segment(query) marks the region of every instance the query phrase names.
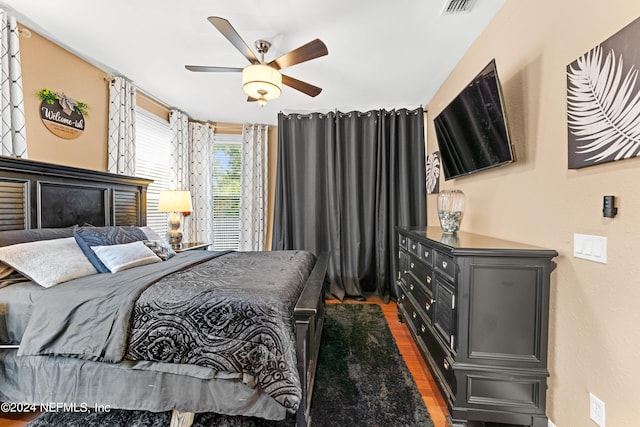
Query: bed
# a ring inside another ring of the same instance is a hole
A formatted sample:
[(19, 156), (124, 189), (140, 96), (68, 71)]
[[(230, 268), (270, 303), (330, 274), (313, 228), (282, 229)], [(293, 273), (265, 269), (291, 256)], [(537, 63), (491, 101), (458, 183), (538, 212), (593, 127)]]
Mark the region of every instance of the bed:
[[(243, 252), (185, 251), (174, 255), (151, 235), (152, 231), (145, 227), (146, 191), (148, 180), (0, 156), (0, 257), (28, 273), (29, 278), (0, 289), (0, 401), (33, 404), (51, 403), (80, 407), (173, 411), (172, 426), (189, 426), (197, 412), (214, 412), (278, 420), (294, 413), (298, 427), (310, 424), (309, 412), (324, 314), (324, 281), (327, 265), (327, 254), (314, 255), (303, 251)], [(66, 265), (80, 249), (97, 236), (108, 243), (88, 249), (107, 269), (107, 273), (91, 272), (83, 261), (71, 268)], [(134, 258), (141, 265), (129, 266)], [(37, 262), (40, 253), (49, 254)]]

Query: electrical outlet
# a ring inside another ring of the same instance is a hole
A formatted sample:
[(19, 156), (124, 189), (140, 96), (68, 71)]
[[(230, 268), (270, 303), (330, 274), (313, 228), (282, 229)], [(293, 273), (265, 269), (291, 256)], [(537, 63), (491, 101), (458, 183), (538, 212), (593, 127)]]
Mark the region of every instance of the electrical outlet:
[(590, 409), (590, 417), (595, 423), (601, 427), (605, 427), (605, 403), (601, 400), (591, 393), (589, 393), (590, 403), (589, 407)]

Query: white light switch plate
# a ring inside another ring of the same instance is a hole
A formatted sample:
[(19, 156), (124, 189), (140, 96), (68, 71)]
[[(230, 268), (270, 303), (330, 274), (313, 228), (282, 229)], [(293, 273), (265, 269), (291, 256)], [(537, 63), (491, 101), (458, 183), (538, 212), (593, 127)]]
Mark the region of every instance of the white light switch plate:
[(574, 233), (574, 242), (573, 246), (574, 250), (574, 257), (581, 258), (606, 264), (607, 262), (607, 238), (602, 236), (597, 236)]

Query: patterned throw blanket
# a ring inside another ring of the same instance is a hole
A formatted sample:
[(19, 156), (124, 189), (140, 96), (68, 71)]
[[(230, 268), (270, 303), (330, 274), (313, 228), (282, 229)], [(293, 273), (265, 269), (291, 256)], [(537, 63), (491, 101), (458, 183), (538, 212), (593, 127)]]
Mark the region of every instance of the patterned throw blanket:
[(300, 378), (297, 371), (293, 309), (315, 262), (313, 254), (300, 251), (275, 251), (271, 252), (235, 252), (169, 275), (144, 291), (136, 303), (133, 315), (133, 324), (127, 354), (127, 359), (193, 364), (210, 367), (218, 371), (252, 375), (258, 386), (291, 412), (295, 412), (301, 400)]

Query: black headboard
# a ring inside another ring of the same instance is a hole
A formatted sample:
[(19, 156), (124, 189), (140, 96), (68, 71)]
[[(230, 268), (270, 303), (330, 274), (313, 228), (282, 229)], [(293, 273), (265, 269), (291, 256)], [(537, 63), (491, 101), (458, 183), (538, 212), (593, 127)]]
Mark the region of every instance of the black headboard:
[(97, 226), (124, 225), (146, 225), (146, 190), (151, 180), (46, 163), (0, 156), (0, 230), (9, 230), (35, 228), (64, 227), (87, 223)]

